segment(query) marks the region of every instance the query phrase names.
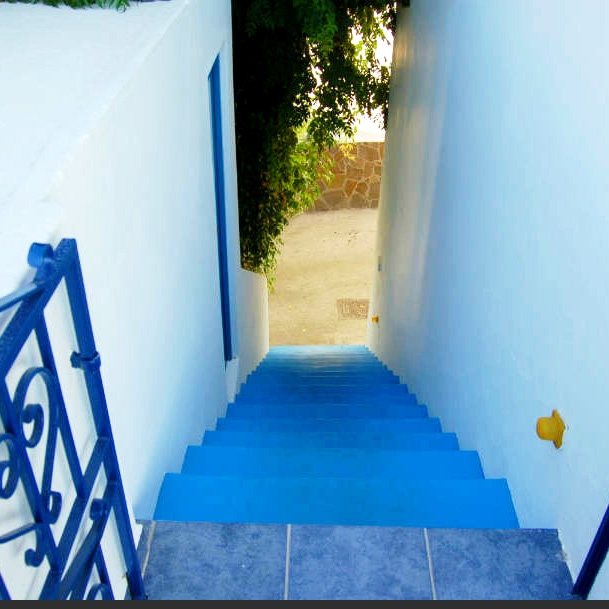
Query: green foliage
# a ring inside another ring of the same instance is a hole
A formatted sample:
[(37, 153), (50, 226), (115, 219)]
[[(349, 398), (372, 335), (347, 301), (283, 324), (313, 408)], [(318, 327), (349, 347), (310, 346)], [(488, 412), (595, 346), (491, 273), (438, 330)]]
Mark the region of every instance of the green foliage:
[[(375, 56), (378, 41), (384, 38), (386, 30), (395, 31), (397, 0), (232, 0), (235, 96), (241, 254), (243, 268), (267, 274), (271, 281), (281, 244), (281, 235), (290, 218), (313, 205), (319, 194), (318, 181), (330, 175), (331, 165), (327, 151), (341, 138), (353, 136), (357, 117), (382, 109), (386, 118), (390, 76), (388, 68), (380, 65)], [(96, 6), (124, 10), (130, 5), (130, 0), (0, 0), (4, 2), (70, 6), (76, 8)]]
[(51, 6), (67, 5), (73, 8), (80, 8), (96, 6), (107, 8), (114, 7), (121, 10), (125, 10), (130, 4), (130, 0), (0, 0), (0, 2), (19, 3), (38, 4), (40, 3)]
[(382, 109), (386, 117), (389, 91), (390, 70), (378, 63), (375, 54), (378, 42), (395, 29), (397, 2), (384, 0), (232, 0), (236, 124), (242, 266), (247, 269), (272, 275), (281, 243), (280, 236), (290, 218), (313, 204), (318, 196), (319, 167), (325, 173), (331, 168), (325, 152), (341, 138), (353, 136), (358, 114), (372, 115), (375, 110)]

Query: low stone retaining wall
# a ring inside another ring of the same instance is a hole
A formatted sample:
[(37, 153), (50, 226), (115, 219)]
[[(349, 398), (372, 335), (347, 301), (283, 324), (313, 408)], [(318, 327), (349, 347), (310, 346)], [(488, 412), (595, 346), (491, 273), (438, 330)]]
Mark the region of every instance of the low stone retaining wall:
[(361, 143), (341, 145), (332, 149), (330, 153), (335, 163), (334, 176), (330, 184), (320, 180), (321, 193), (316, 204), (310, 211), (325, 211), (338, 209), (359, 208), (377, 208), (379, 203), (380, 185), (384, 151), (384, 143), (378, 142)]

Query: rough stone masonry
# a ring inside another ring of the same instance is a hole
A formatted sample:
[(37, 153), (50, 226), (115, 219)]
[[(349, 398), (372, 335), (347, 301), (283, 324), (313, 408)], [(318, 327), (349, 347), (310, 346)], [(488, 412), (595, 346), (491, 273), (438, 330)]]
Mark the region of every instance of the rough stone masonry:
[(333, 177), (329, 184), (320, 179), (321, 194), (311, 211), (323, 211), (353, 208), (377, 208), (379, 203), (380, 188), (384, 149), (384, 142), (365, 142), (361, 143), (340, 145), (331, 149), (330, 154), (335, 164), (333, 172)]

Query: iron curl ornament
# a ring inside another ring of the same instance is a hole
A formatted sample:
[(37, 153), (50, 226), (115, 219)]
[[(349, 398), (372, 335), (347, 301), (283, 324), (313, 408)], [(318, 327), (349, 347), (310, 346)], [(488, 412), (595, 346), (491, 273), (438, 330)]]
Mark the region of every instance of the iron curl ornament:
[[(14, 405), (20, 424), (19, 431), (20, 439), (26, 448), (33, 449), (39, 445), (42, 439), (45, 425), (44, 408), (39, 404), (26, 404), (27, 393), (31, 385), (36, 378), (42, 378), (46, 389), (48, 409), (48, 427), (43, 476), (41, 487), (41, 495), (49, 523), (54, 524), (58, 521), (62, 505), (62, 495), (51, 490), (53, 470), (52, 465), (55, 458), (58, 430), (58, 405), (59, 381), (51, 371), (45, 368), (33, 368), (26, 371), (18, 383), (14, 399)], [(33, 425), (29, 438), (26, 435), (26, 425)]]
[(8, 458), (0, 462), (0, 499), (8, 499), (12, 497), (16, 490), (19, 482), (19, 469), (16, 452), (15, 441), (14, 435), (4, 434), (0, 436), (0, 449), (4, 446), (7, 450), (8, 454)]
[[(31, 476), (31, 484), (35, 483), (33, 472), (28, 471), (27, 449), (32, 450), (39, 446), (43, 438), (45, 427), (44, 408), (39, 404), (26, 403), (28, 391), (34, 380), (38, 377), (43, 380), (47, 395), (48, 411), (48, 427), (42, 483), (38, 491), (43, 509), (43, 521), (50, 526), (58, 521), (61, 512), (62, 502), (61, 494), (51, 490), (53, 467), (57, 441), (57, 400), (58, 382), (52, 372), (44, 368), (32, 368), (25, 372), (18, 383), (13, 402), (13, 408), (18, 425), (15, 435), (1, 436), (0, 445), (5, 442), (9, 456), (8, 461), (0, 463), (0, 479), (6, 474), (6, 485), (2, 486), (1, 498), (8, 499), (16, 492), (21, 476)], [(0, 546), (32, 533), (36, 535), (36, 547), (25, 551), (24, 561), (27, 566), (36, 568), (41, 566), (46, 555), (43, 523), (34, 522), (23, 526), (18, 529), (5, 534), (0, 534)]]
[[(28, 504), (23, 514), (24, 524), (9, 532), (0, 531), (0, 547), (29, 535), (35, 538), (22, 557), (26, 568), (40, 568), (46, 562), (47, 571), (39, 599), (109, 600), (115, 597), (100, 542), (112, 514), (117, 527), (128, 585), (128, 597), (135, 599), (146, 598), (115, 448), (100, 370), (100, 358), (95, 345), (76, 242), (63, 239), (55, 251), (50, 245), (35, 244), (29, 249), (28, 262), (37, 270), (34, 281), (0, 300), (0, 314), (11, 315), (0, 337), (0, 418), (2, 425), (0, 437), (0, 500), (10, 500), (21, 489), (20, 503)], [(66, 288), (78, 349), (70, 358), (71, 365), (84, 379), (97, 438), (91, 455), (86, 463), (80, 462), (60, 383), (44, 314), (45, 308), (62, 282)], [(43, 364), (25, 371), (18, 382), (12, 400), (8, 390), (6, 379), (29, 336), (35, 337)], [(52, 487), (59, 437), (75, 492), (63, 495)], [(27, 401), (36, 380), (41, 381), (46, 393), (46, 408), (36, 401)], [(0, 572), (0, 600), (10, 600), (9, 585)], [(36, 477), (31, 457), (39, 455), (44, 454), (42, 474)], [(107, 481), (101, 498), (93, 495), (101, 472)], [(57, 528), (62, 513), (64, 525), (56, 541), (52, 527)], [(73, 495), (75, 499), (66, 505), (63, 498)]]

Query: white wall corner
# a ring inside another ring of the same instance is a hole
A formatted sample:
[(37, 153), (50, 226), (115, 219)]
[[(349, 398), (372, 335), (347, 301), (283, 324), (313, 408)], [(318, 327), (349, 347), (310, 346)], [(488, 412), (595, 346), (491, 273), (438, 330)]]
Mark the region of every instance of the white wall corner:
[[(239, 370), (240, 369), (239, 362), (239, 357), (235, 357), (234, 359), (226, 363), (226, 381), (227, 403), (231, 403), (234, 402), (238, 390)], [(225, 412), (221, 415), (224, 416)]]

